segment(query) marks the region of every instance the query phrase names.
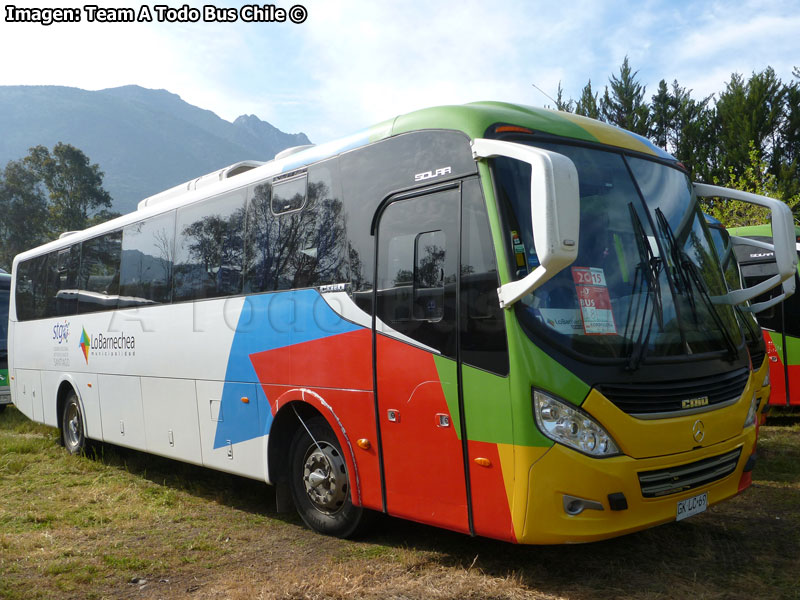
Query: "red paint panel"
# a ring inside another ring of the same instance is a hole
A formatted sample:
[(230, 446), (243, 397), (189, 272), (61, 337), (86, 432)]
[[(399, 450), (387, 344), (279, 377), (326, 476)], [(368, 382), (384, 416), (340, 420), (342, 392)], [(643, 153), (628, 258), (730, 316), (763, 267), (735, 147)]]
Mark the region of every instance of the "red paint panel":
[(279, 385), (366, 390), (372, 390), (371, 339), (371, 330), (361, 329), (354, 331), (250, 355), (250, 359), (260, 382)]
[(786, 377), (785, 372), (788, 373), (789, 388), (791, 393), (790, 400), (791, 406), (800, 406), (800, 365), (794, 365), (790, 364), (788, 368), (784, 365), (781, 353), (778, 352), (776, 347), (770, 339), (768, 332), (764, 331), (763, 334), (766, 342), (767, 352), (769, 363), (769, 373), (771, 390), (770, 395), (769, 404), (777, 406), (786, 406)]
[[(469, 442), (470, 471), (473, 508), (473, 521), (476, 534), (512, 542), (516, 542), (513, 526), (501, 465), (497, 444), (474, 441)], [(487, 467), (478, 465), (474, 462), (474, 458), (488, 458), (491, 464)]]
[(770, 393), (769, 405), (785, 405), (786, 397), (784, 366), (780, 356), (774, 344), (771, 340), (767, 331), (763, 331), (769, 363)]
[[(387, 507), (390, 514), (463, 532), (468, 531), (466, 496), (461, 443), (456, 434), (454, 419), (449, 427), (438, 427), (437, 412), (450, 415), (441, 384), (456, 386), (456, 381), (441, 382), (432, 354), (399, 341), (378, 334), (377, 344), (378, 395), (383, 446), (387, 496)], [(389, 420), (388, 410), (396, 411), (397, 418), (394, 422)]]
[[(292, 401), (302, 401), (314, 406), (326, 419), (337, 437), (345, 455), (352, 489), (358, 489), (360, 494), (352, 493), (353, 502), (372, 509), (382, 510), (379, 463), (377, 453), (377, 437), (374, 418), (374, 397), (372, 391), (363, 391), (294, 387), (267, 384), (263, 384), (262, 388), (274, 413), (279, 399), (281, 408)], [(366, 450), (359, 448), (356, 443), (361, 438), (369, 440), (370, 448)]]

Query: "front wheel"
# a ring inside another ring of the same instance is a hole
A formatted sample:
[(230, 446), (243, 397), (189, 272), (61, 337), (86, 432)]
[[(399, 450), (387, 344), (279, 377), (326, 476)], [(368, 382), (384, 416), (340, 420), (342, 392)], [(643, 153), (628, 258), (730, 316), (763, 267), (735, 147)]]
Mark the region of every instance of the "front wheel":
[(364, 510), (352, 504), (350, 485), (346, 463), (336, 436), (322, 417), (315, 417), (304, 421), (308, 431), (301, 425), (295, 434), (290, 447), (290, 486), (295, 506), (306, 525), (317, 532), (343, 538), (351, 536), (358, 530), (364, 516)]
[(77, 396), (72, 390), (67, 397), (62, 413), (61, 428), (61, 433), (62, 441), (64, 446), (70, 454), (77, 454), (83, 452), (86, 448), (86, 443), (84, 423), (84, 419)]

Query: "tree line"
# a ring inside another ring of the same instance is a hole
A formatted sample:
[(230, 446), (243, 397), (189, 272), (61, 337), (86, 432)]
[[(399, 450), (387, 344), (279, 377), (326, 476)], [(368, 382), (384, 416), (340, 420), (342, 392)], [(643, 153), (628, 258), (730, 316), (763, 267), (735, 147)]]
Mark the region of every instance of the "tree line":
[[(794, 67), (790, 81), (782, 81), (770, 66), (747, 77), (734, 73), (719, 93), (697, 99), (675, 79), (670, 85), (663, 78), (650, 96), (626, 56), (617, 74), (612, 74), (601, 93), (588, 81), (577, 99), (565, 99), (560, 83), (554, 101), (556, 109), (597, 119), (637, 133), (672, 154), (688, 168), (693, 180), (725, 186), (774, 197), (800, 210), (800, 68)], [(57, 143), (52, 151), (41, 145), (32, 148), (24, 158), (10, 161), (0, 173), (0, 267), (9, 269), (13, 258), (17, 253), (55, 238), (64, 231), (80, 230), (118, 215), (110, 211), (111, 197), (103, 187), (103, 173), (82, 151), (68, 144)], [(704, 201), (704, 210), (729, 227), (766, 221), (765, 211), (735, 202)]]
[(103, 172), (77, 147), (59, 142), (51, 150), (41, 145), (31, 148), (28, 155), (21, 159), (9, 161), (0, 173), (0, 267), (10, 271), (11, 264), (16, 254), (56, 238), (63, 232), (81, 230), (119, 215), (110, 211), (112, 197), (103, 187)]
[[(611, 76), (602, 92), (593, 88), (591, 80), (584, 86), (578, 99), (565, 99), (560, 83), (554, 101), (556, 109), (589, 117), (615, 125), (641, 135), (672, 154), (688, 168), (693, 180), (747, 191), (780, 199), (793, 208), (800, 204), (800, 68), (794, 67), (790, 81), (782, 82), (771, 66), (745, 77), (735, 72), (719, 93), (700, 98), (692, 98), (692, 90), (681, 86), (676, 79), (670, 84), (663, 78), (650, 96), (626, 56), (617, 73)], [(765, 212), (737, 202), (704, 202), (704, 209), (728, 226), (752, 224), (756, 221), (764, 222)]]

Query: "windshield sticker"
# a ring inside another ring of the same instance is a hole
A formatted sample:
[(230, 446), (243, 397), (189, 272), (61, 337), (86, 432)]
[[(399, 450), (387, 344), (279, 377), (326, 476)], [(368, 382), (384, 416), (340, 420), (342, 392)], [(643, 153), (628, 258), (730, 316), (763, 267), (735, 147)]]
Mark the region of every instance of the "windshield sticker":
[(580, 305), (580, 310), (583, 321), (583, 328), (586, 335), (613, 335), (617, 333), (612, 311), (610, 298), (603, 269), (594, 267), (571, 267), (572, 275)]
[(517, 231), (511, 231), (512, 243), (516, 260), (516, 266), (519, 268), (526, 266), (525, 253), (525, 249), (523, 244)]
[(583, 334), (584, 330), (583, 323), (580, 310), (574, 309), (540, 308), (539, 312), (541, 316), (541, 320), (549, 327), (559, 333), (567, 335), (578, 335)]

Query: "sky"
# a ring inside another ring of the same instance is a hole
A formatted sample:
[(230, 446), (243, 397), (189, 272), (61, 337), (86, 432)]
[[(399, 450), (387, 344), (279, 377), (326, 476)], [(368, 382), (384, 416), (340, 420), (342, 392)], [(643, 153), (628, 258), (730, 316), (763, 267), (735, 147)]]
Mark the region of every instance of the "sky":
[[(402, 113), (430, 106), (494, 100), (550, 107), (560, 82), (566, 98), (578, 98), (588, 80), (600, 93), (627, 56), (650, 99), (660, 80), (677, 81), (697, 98), (722, 91), (734, 72), (747, 76), (771, 66), (783, 81), (792, 80), (792, 68), (800, 64), (800, 0), (659, 1), (595, 0), (540, 1), (432, 0), (381, 1), (349, 0), (290, 0), (272, 5), (287, 10), (286, 22), (245, 22), (251, 7), (263, 8), (270, 5), (216, 0), (215, 22), (202, 22), (202, 2), (128, 2), (95, 0), (101, 8), (132, 7), (137, 16), (145, 5), (152, 22), (92, 22), (80, 1), (16, 0), (14, 7), (31, 9), (59, 7), (76, 9), (81, 21), (44, 24), (18, 22), (5, 3), (0, 21), (0, 85), (62, 85), (94, 90), (132, 84), (169, 91), (230, 121), (242, 114), (253, 114), (288, 133), (305, 132), (314, 143), (330, 141)], [(169, 22), (163, 10), (161, 21), (154, 5), (200, 9), (198, 22)]]

